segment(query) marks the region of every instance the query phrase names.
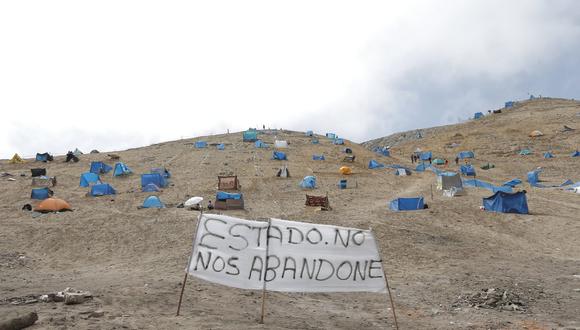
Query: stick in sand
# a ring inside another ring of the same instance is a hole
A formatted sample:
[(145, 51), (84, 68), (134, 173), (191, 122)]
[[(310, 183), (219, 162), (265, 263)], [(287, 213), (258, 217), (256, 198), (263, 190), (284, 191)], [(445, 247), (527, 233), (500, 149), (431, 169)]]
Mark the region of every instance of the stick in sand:
[(189, 258), (182, 285), (177, 309), (176, 316), (179, 316), (182, 303), (182, 300), (186, 283), (188, 275), (189, 270), (191, 265), (193, 255), (193, 251), (195, 244), (195, 240), (196, 240), (199, 227), (199, 221), (201, 220), (203, 213), (203, 209), (201, 209), (196, 226), (195, 234), (194, 234), (191, 252), (190, 258)]

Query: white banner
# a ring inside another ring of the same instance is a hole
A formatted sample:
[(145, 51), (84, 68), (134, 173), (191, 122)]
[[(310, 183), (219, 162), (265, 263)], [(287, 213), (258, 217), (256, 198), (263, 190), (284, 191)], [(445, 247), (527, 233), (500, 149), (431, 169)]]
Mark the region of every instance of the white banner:
[(372, 231), (342, 227), (272, 219), (268, 229), (268, 222), (246, 220), (220, 215), (204, 214), (200, 219), (188, 271), (192, 275), (205, 280), (236, 288), (261, 290), (265, 283), (267, 291), (304, 292), (386, 292), (386, 284), (383, 275), (382, 263)]

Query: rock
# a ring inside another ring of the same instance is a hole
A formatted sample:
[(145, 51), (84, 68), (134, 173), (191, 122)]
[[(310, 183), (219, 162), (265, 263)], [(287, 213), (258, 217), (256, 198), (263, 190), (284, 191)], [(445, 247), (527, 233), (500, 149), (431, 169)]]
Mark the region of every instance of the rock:
[(34, 324), (38, 320), (38, 316), (36, 312), (31, 312), (26, 314), (17, 316), (9, 319), (0, 321), (0, 330), (18, 330), (26, 328)]
[(105, 312), (101, 310), (96, 310), (98, 311), (94, 311), (90, 313), (88, 317), (91, 318), (99, 318), (104, 316)]
[(65, 293), (64, 298), (64, 303), (67, 305), (80, 304), (85, 302), (86, 298), (82, 293)]

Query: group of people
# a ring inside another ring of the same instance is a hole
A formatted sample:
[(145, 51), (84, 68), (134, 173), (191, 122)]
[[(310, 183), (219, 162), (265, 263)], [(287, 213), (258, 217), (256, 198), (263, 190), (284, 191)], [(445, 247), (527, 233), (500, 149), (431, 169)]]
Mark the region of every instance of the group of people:
[[(411, 154), (411, 162), (413, 163), (417, 163), (422, 159), (416, 153), (412, 153), (414, 154)], [(444, 159), (444, 165), (448, 167), (449, 163), (448, 159)], [(430, 156), (429, 158), (425, 160), (429, 162), (429, 164), (432, 164), (432, 159)], [(458, 165), (459, 163), (459, 159), (457, 156), (455, 159), (455, 164)]]

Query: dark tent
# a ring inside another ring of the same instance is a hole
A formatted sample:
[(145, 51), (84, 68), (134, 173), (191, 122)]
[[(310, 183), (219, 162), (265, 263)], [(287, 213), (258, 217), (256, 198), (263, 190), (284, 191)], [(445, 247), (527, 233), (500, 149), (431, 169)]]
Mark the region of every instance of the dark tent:
[(97, 196), (112, 195), (116, 194), (116, 192), (114, 188), (108, 184), (96, 184), (91, 187), (90, 196)]
[(33, 177), (46, 176), (46, 172), (47, 173), (45, 168), (35, 168), (31, 169), (31, 176)]
[(48, 153), (37, 153), (36, 155), (36, 159), (34, 160), (44, 162), (50, 161), (53, 161), (53, 156)]
[(151, 183), (155, 185), (160, 188), (163, 188), (167, 186), (167, 181), (161, 174), (157, 173), (151, 173), (147, 174), (142, 174), (141, 177), (141, 187), (143, 188), (149, 184)]
[(483, 198), (483, 203), (484, 209), (489, 211), (505, 213), (509, 213), (528, 214), (529, 212), (528, 208), (526, 195), (525, 191), (513, 193), (509, 193), (498, 191), (493, 195), (487, 198)]
[(113, 169), (112, 167), (102, 162), (98, 161), (99, 162), (91, 162), (90, 168), (90, 172), (92, 173), (99, 174), (107, 173)]

